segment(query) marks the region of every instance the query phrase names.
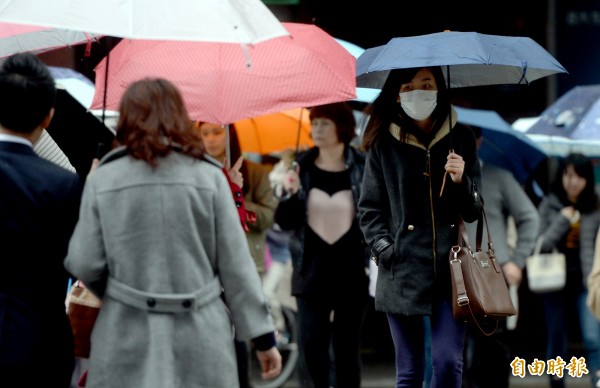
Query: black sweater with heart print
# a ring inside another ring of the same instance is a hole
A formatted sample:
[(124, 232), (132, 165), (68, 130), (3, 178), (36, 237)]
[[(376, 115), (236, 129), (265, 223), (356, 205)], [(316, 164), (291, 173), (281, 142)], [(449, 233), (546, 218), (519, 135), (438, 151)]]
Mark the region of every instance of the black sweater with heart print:
[(293, 231), (290, 241), (290, 249), (294, 271), (292, 278), (292, 294), (296, 296), (320, 295), (320, 297), (368, 293), (368, 277), (364, 268), (368, 265), (368, 250), (358, 223), (357, 206), (364, 162), (364, 156), (353, 147), (348, 146), (345, 151), (346, 159), (346, 170), (335, 172), (324, 171), (315, 166), (314, 161), (319, 152), (315, 147), (299, 157), (300, 173), (302, 188), (299, 193), (280, 203), (275, 214), (275, 220), (282, 228)]

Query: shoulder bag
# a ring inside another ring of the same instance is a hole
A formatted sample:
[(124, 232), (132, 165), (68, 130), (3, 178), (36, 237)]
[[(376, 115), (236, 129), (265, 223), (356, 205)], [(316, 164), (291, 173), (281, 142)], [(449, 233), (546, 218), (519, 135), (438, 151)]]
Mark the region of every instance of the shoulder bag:
[(540, 253), (543, 237), (539, 236), (533, 254), (526, 259), (526, 265), (527, 279), (529, 288), (532, 292), (539, 293), (557, 291), (563, 289), (566, 283), (566, 259), (564, 254), (559, 252), (554, 246), (552, 253)]
[(78, 280), (74, 283), (70, 289), (67, 301), (67, 313), (73, 332), (75, 347), (75, 356), (82, 358), (89, 358), (90, 352), (90, 341), (91, 333), (100, 309), (102, 303), (100, 299), (96, 296)]
[[(481, 214), (477, 222), (476, 248), (474, 252), (469, 244), (465, 226), (461, 217), (458, 224), (458, 243), (451, 248), (449, 257), (452, 280), (452, 298), (454, 318), (466, 321), (466, 323), (486, 336), (490, 336), (496, 331), (499, 320), (518, 313), (511, 300), (507, 284), (500, 265), (497, 261), (484, 209), (482, 208)], [(481, 247), (484, 222), (488, 237), (488, 246), (486, 251), (482, 251)]]

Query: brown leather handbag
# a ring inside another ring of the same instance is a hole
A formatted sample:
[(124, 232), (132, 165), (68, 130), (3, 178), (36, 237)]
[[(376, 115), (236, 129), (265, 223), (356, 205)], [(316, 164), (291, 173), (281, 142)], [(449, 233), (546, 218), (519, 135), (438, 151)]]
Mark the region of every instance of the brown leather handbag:
[[(458, 243), (451, 248), (449, 258), (452, 281), (452, 298), (454, 318), (466, 321), (466, 323), (486, 336), (490, 336), (496, 331), (499, 320), (518, 313), (511, 300), (507, 284), (500, 265), (497, 261), (484, 209), (482, 208), (481, 214), (477, 222), (476, 243), (475, 252), (470, 246), (464, 222), (461, 218), (458, 224)], [(481, 249), (484, 222), (488, 237), (488, 246), (486, 252)]]

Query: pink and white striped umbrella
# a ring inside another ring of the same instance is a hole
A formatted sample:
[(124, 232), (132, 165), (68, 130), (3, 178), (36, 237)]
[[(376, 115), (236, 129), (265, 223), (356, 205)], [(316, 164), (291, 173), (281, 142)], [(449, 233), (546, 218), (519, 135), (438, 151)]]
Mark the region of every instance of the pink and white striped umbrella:
[(106, 57), (96, 68), (96, 90), (91, 109), (117, 110), (121, 96), (130, 83), (146, 77), (160, 77), (172, 81), (181, 90), (192, 119), (222, 124), (229, 124), (241, 119), (293, 109), (352, 99), (356, 97), (355, 65), (357, 60), (330, 35), (315, 25), (295, 23), (282, 23), (291, 35), (268, 40), (254, 45), (210, 42), (158, 41), (124, 39), (109, 53), (108, 83), (105, 91)]
[(101, 35), (81, 32), (72, 30), (66, 30), (57, 28), (45, 27), (8, 23), (0, 23), (0, 58), (4, 58), (16, 53), (25, 52), (31, 52), (36, 54), (57, 49), (85, 43), (89, 45), (101, 37)]

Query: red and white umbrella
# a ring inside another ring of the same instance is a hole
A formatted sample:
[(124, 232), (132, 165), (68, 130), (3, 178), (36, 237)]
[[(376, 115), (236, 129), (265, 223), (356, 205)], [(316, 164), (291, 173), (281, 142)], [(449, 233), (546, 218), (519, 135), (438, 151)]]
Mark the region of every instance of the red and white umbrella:
[[(192, 119), (221, 124), (229, 124), (242, 119), (293, 109), (352, 99), (356, 97), (355, 65), (357, 60), (330, 35), (315, 25), (295, 23), (282, 23), (291, 35), (273, 39), (250, 46), (236, 44), (205, 42), (122, 40), (109, 54), (109, 67), (106, 73), (106, 58), (96, 67), (96, 90), (91, 109), (117, 110), (122, 94), (130, 83), (146, 77), (160, 77), (172, 81), (181, 90)], [(105, 91), (105, 73), (109, 75)]]

